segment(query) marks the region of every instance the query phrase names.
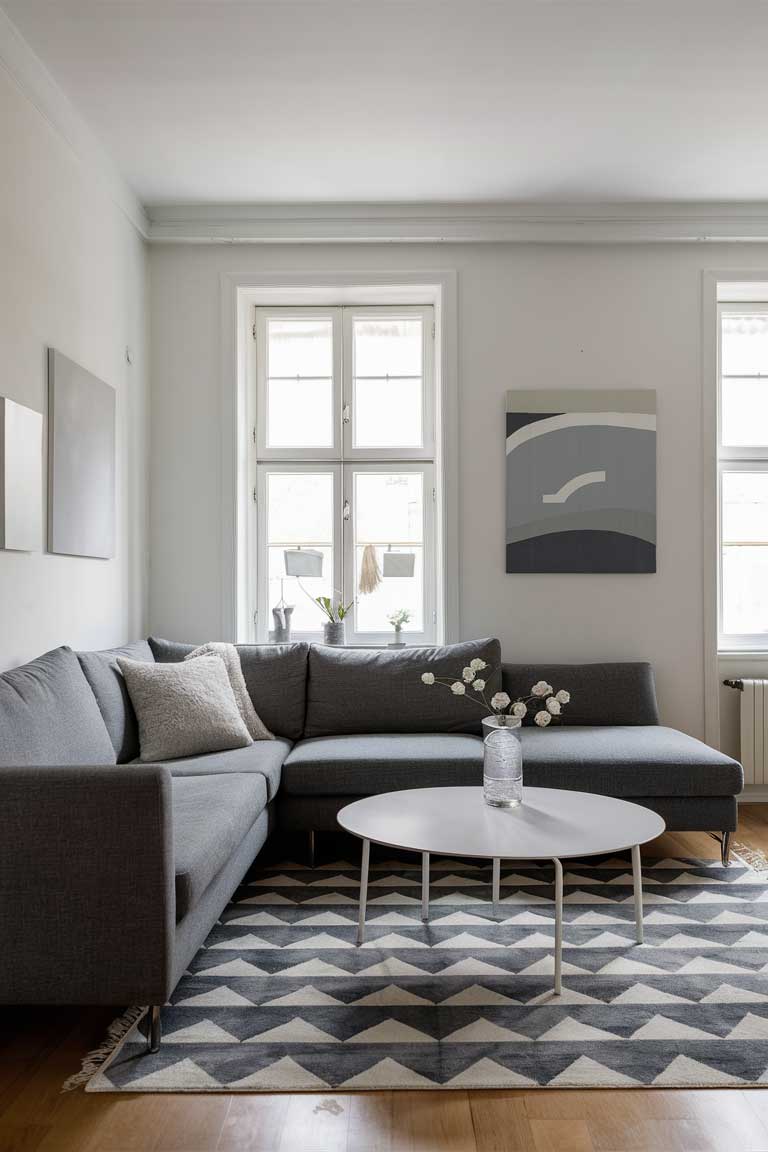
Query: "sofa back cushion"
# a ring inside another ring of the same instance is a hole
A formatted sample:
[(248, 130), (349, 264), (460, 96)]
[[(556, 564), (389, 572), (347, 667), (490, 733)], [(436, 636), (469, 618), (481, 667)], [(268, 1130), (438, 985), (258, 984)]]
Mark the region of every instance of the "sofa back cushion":
[(571, 702), (563, 708), (563, 723), (570, 725), (605, 726), (614, 725), (657, 725), (659, 721), (653, 670), (650, 664), (642, 662), (567, 664), (503, 664), (502, 669), (503, 689), (513, 698), (529, 695), (532, 684), (545, 679), (556, 690), (565, 689), (571, 693)]
[(494, 639), (481, 639), (440, 647), (409, 647), (397, 650), (340, 648), (319, 645), (310, 647), (305, 737), (372, 733), (459, 732), (480, 733), (482, 719), (487, 713), (476, 703), (471, 690), (467, 688), (466, 698), (456, 696), (443, 684), (424, 685), (420, 678), (425, 671), (453, 681), (461, 679), (462, 671), (475, 657), (484, 660), (488, 666), (482, 674), (486, 682), (485, 697), (490, 698), (501, 686), (499, 641)]
[(0, 767), (115, 764), (115, 751), (97, 703), (74, 652), (70, 648), (62, 647), (45, 654), (27, 664), (0, 675)]
[[(238, 645), (244, 679), (253, 704), (264, 725), (275, 735), (297, 741), (302, 735), (304, 726), (306, 695), (308, 646), (303, 643), (278, 645)], [(198, 646), (150, 637), (149, 644), (157, 662), (171, 663), (183, 660)]]
[(119, 657), (145, 662), (154, 662), (153, 652), (145, 640), (125, 646), (101, 651), (76, 653), (78, 660), (97, 702), (116, 754), (118, 763), (127, 763), (139, 757), (139, 739), (137, 719), (124, 679), (117, 662)]

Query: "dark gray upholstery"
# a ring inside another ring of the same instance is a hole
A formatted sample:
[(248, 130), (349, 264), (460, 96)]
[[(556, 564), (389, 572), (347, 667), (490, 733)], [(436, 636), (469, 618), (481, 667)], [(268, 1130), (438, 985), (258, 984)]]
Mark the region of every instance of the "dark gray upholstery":
[(176, 921), (180, 920), (197, 904), (208, 887), (228, 861), (267, 804), (266, 782), (262, 776), (253, 773), (249, 775), (234, 774), (178, 778), (173, 782), (173, 843), (176, 899)]
[(0, 675), (0, 766), (13, 766), (114, 764), (117, 757), (95, 699), (74, 652), (65, 646), (44, 654), (27, 664)]
[(96, 699), (115, 751), (118, 763), (125, 763), (139, 757), (139, 737), (137, 720), (124, 678), (117, 663), (119, 657), (138, 661), (153, 662), (154, 658), (151, 648), (145, 640), (136, 643), (112, 649), (92, 652), (77, 652), (77, 658)]
[[(242, 669), (248, 691), (258, 714), (268, 729), (277, 736), (292, 740), (298, 740), (303, 734), (305, 714), (308, 645), (302, 643), (280, 645), (238, 645)], [(157, 662), (180, 662), (197, 646), (150, 637), (149, 642)]]
[(156, 765), (0, 768), (0, 806), (2, 813), (0, 852), (0, 1003), (96, 1004), (121, 1005), (163, 1003), (170, 991), (175, 906), (172, 827), (172, 781), (168, 770)]
[(175, 760), (163, 761), (174, 777), (212, 776), (222, 773), (253, 773), (263, 776), (267, 785), (268, 799), (272, 800), (276, 796), (280, 786), (282, 765), (291, 748), (290, 741), (278, 739), (272, 741), (257, 741), (247, 747)]
[(500, 688), (500, 644), (496, 639), (482, 639), (440, 647), (415, 647), (398, 650), (374, 649), (348, 649), (314, 645), (310, 648), (305, 737), (383, 733), (480, 733), (484, 712), (468, 691), (466, 699), (454, 696), (447, 686), (436, 684), (429, 687), (422, 684), (421, 673), (432, 672), (437, 677), (461, 678), (462, 669), (474, 658), (484, 659), (489, 666), (483, 674), (489, 696)]
[(547, 729), (529, 728), (522, 729), (524, 781), (533, 786), (563, 788), (623, 797), (664, 795), (695, 796), (735, 795), (741, 791), (743, 780), (742, 767), (735, 761), (698, 740), (674, 729), (657, 726), (576, 727), (554, 725)]
[(474, 784), (482, 783), (483, 744), (481, 738), (467, 734), (375, 734), (355, 736), (324, 737), (305, 740), (293, 747), (283, 767), (282, 794), (296, 795), (357, 793), (365, 795), (414, 787)]
[[(571, 701), (564, 709), (565, 723), (569, 725), (607, 726), (612, 725), (656, 725), (659, 720), (653, 671), (650, 664), (641, 662), (570, 664), (502, 664), (503, 689), (514, 699), (527, 696), (533, 684), (542, 679), (550, 683), (556, 690), (565, 689), (571, 693)], [(530, 716), (526, 723), (534, 722)]]

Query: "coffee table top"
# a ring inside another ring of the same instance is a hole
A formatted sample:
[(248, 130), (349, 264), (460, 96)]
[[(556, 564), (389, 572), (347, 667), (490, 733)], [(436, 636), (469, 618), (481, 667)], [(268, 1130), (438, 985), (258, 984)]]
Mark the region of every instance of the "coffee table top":
[(567, 790), (524, 787), (522, 806), (509, 809), (491, 807), (484, 802), (482, 786), (425, 788), (378, 794), (355, 801), (337, 813), (340, 826), (358, 837), (388, 846), (422, 852), (480, 858), (533, 859), (569, 858), (617, 851), (650, 841), (666, 829), (661, 816), (639, 805), (611, 797)]

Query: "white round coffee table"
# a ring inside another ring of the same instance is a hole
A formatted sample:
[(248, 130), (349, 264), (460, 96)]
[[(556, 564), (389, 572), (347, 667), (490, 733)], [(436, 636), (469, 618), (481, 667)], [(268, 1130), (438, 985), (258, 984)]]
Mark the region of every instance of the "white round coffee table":
[(482, 787), (442, 787), (390, 792), (363, 798), (343, 808), (336, 817), (342, 828), (363, 840), (358, 933), (358, 945), (364, 940), (370, 842), (422, 853), (422, 920), (429, 920), (429, 854), (493, 859), (492, 898), (494, 905), (500, 898), (500, 859), (552, 860), (555, 868), (555, 993), (561, 993), (563, 890), (562, 859), (611, 853), (631, 848), (637, 943), (643, 942), (642, 880), (640, 846), (666, 830), (662, 818), (647, 808), (615, 798), (566, 790), (525, 787), (522, 806), (509, 809), (491, 807), (484, 802)]

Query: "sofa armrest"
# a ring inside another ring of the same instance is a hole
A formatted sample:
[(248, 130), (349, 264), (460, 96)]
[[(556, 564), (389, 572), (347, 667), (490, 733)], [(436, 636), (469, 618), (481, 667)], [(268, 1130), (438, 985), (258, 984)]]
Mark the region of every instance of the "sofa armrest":
[(169, 770), (161, 765), (111, 765), (0, 768), (0, 979), (0, 1003), (127, 1004), (163, 1003), (169, 994), (175, 914), (172, 820), (172, 784)]

